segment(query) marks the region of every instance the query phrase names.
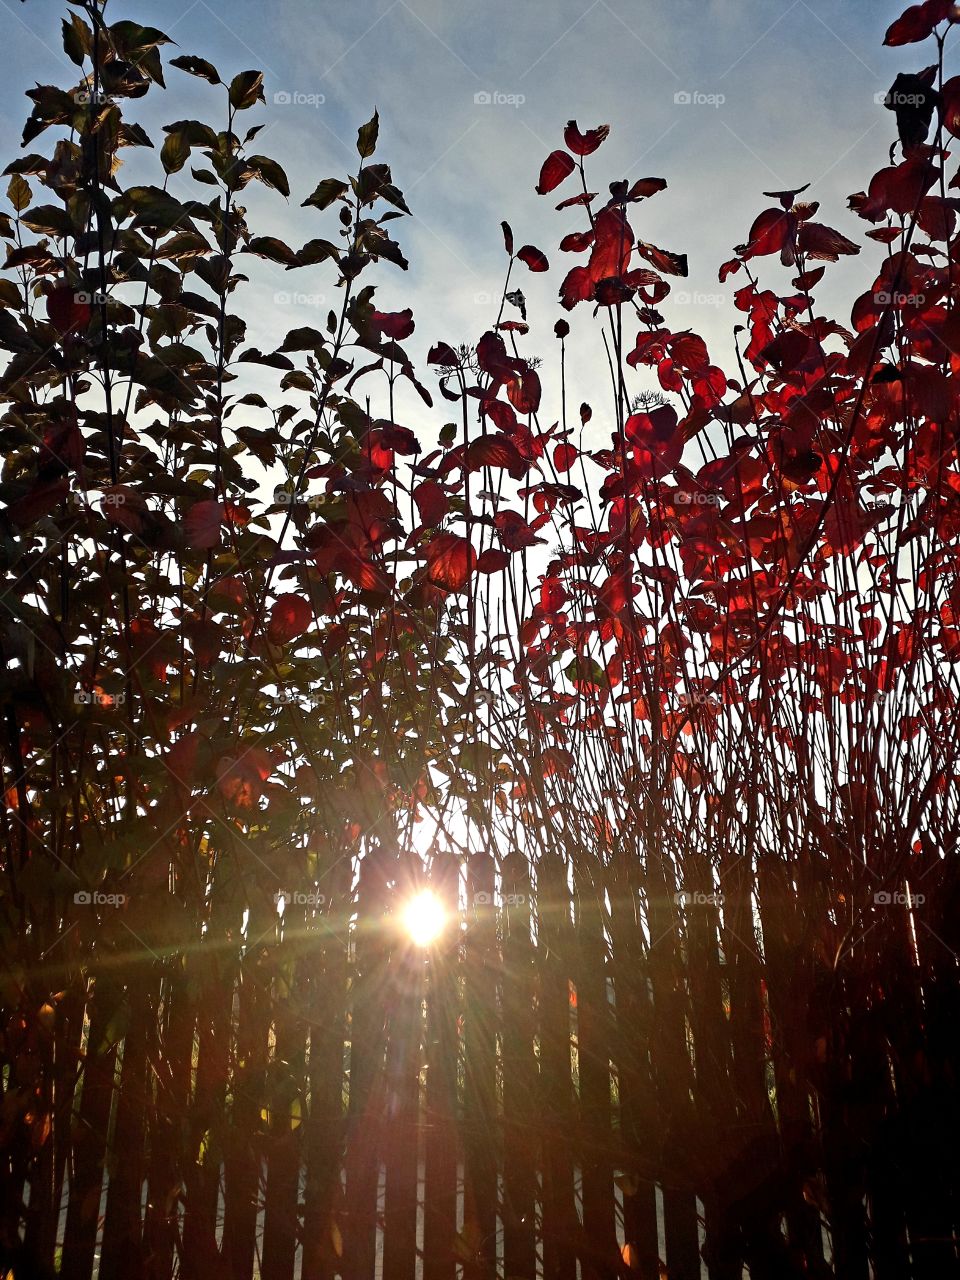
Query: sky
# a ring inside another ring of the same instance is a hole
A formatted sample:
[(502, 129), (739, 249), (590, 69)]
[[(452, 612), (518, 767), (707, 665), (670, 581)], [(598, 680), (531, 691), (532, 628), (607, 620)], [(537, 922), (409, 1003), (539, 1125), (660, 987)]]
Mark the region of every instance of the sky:
[[(930, 44), (883, 49), (885, 27), (904, 7), (898, 0), (539, 0), (359, 0), (338, 4), (310, 0), (110, 0), (108, 16), (159, 26), (180, 46), (163, 52), (198, 54), (216, 63), (224, 79), (251, 66), (265, 71), (266, 104), (247, 114), (264, 125), (255, 149), (282, 162), (291, 179), (292, 199), (248, 188), (246, 203), (256, 232), (281, 236), (296, 246), (315, 236), (335, 238), (335, 213), (299, 208), (320, 179), (356, 169), (356, 129), (378, 108), (382, 124), (377, 159), (388, 163), (414, 214), (391, 225), (411, 265), (408, 274), (384, 265), (376, 298), (382, 310), (413, 306), (418, 329), (406, 345), (422, 372), (427, 348), (436, 341), (475, 341), (494, 320), (506, 262), (499, 222), (510, 221), (518, 244), (534, 243), (551, 259), (548, 274), (514, 276), (527, 296), (534, 328), (524, 353), (555, 357), (554, 321), (562, 315), (556, 294), (565, 270), (582, 259), (556, 251), (561, 236), (586, 225), (581, 210), (554, 211), (556, 202), (575, 191), (573, 179), (546, 198), (534, 192), (541, 162), (562, 140), (564, 123), (574, 117), (583, 129), (609, 123), (611, 137), (587, 163), (591, 189), (603, 192), (612, 178), (664, 177), (669, 187), (631, 215), (639, 237), (689, 257), (690, 274), (661, 308), (673, 329), (695, 328), (724, 364), (737, 321), (731, 294), (742, 277), (718, 285), (717, 270), (768, 202), (761, 192), (812, 184), (805, 198), (821, 201), (819, 218), (861, 243), (867, 226), (846, 209), (846, 199), (884, 165), (895, 134), (893, 115), (878, 102), (898, 71), (918, 71), (930, 56)], [(16, 155), (28, 103), (21, 94), (34, 83), (76, 83), (60, 42), (61, 0), (0, 0), (5, 11), (0, 106), (5, 163)], [(300, 324), (320, 325), (338, 296), (324, 267), (284, 275), (280, 267), (251, 262), (251, 339), (262, 345)], [(156, 139), (162, 123), (192, 117), (214, 122), (222, 110), (222, 92), (170, 68), (167, 90), (131, 106)], [(869, 287), (881, 250), (868, 241), (861, 257), (829, 268), (821, 296), (845, 323), (855, 294)], [(572, 315), (571, 398), (590, 399), (603, 366), (587, 304)], [(785, 294), (791, 272), (767, 258), (762, 280)], [(210, 191), (178, 176), (170, 186), (176, 195), (209, 198)], [(145, 158), (127, 150), (133, 175)], [(407, 412), (423, 412), (415, 398)]]

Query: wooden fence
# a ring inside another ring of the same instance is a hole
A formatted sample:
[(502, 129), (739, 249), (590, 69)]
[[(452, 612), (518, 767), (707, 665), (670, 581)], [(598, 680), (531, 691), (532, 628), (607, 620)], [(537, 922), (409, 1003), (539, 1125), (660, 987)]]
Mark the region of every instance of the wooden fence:
[[(572, 871), (554, 855), (530, 868), (522, 856), (437, 856), (428, 871), (372, 855), (340, 863), (278, 913), (274, 899), (213, 911), (201, 942), (184, 956), (127, 951), (58, 998), (37, 1028), (3, 1042), (4, 1232), (24, 1236), (14, 1277), (45, 1274), (35, 1260), (52, 1259), (64, 1280), (293, 1280), (488, 1280), (586, 1280), (625, 1275), (682, 1280), (816, 1276), (863, 1279), (956, 1276), (958, 1208), (955, 1147), (956, 938), (934, 939), (915, 900), (873, 903), (873, 923), (838, 963), (818, 962), (805, 921), (824, 888), (786, 873), (783, 864), (688, 857), (681, 886), (668, 863), (624, 854)], [(417, 948), (398, 926), (399, 905), (428, 885), (444, 904), (449, 922), (435, 945)], [(41, 1071), (50, 1113), (50, 1139), (32, 1143), (14, 1116), (19, 1078)]]

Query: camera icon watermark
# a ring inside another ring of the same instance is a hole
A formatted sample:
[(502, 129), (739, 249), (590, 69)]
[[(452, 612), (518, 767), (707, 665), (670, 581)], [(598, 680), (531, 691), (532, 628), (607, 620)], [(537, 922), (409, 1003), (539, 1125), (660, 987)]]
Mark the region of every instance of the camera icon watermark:
[(296, 495), (282, 485), (277, 485), (273, 491), (273, 504), (279, 506), (289, 506), (303, 504), (312, 510), (316, 510), (323, 505), (323, 496), (318, 494), (310, 495)]
[(911, 907), (922, 905), (926, 900), (926, 894), (913, 894), (901, 891), (881, 891), (874, 892), (873, 900), (875, 905), (894, 905)]
[(74, 694), (74, 705), (94, 705), (102, 707), (110, 707), (123, 704), (126, 700), (126, 692), (122, 691), (112, 695), (106, 694), (99, 690), (76, 690)]
[(721, 307), (726, 303), (726, 295), (722, 293), (692, 292), (680, 290), (672, 293), (669, 298), (674, 304), (702, 306)]
[(704, 893), (700, 891), (679, 891), (673, 895), (674, 903), (681, 906), (702, 905), (720, 906), (722, 902), (722, 895), (718, 893)]
[(323, 105), (326, 99), (324, 94), (315, 92), (307, 93), (299, 91), (282, 90), (273, 93), (273, 104), (279, 106), (291, 105), (298, 106), (307, 106), (315, 108)]
[(72, 96), (75, 103), (81, 106), (93, 105), (98, 106), (110, 104), (116, 100), (113, 96), (92, 88), (82, 88), (73, 92)]
[(473, 295), (473, 301), (475, 305), (482, 306), (488, 306), (492, 304), (492, 297), (490, 293), (485, 291), (481, 291)]
[(884, 290), (877, 290), (874, 294), (874, 299), (877, 304), (897, 307), (912, 306), (925, 306), (926, 298), (924, 293), (891, 292)]
[(76, 905), (95, 906), (104, 906), (119, 907), (128, 901), (127, 895), (120, 893), (105, 893), (99, 890), (93, 891), (80, 890), (74, 893), (73, 901)]
[(281, 706), (296, 706), (305, 711), (318, 710), (326, 705), (327, 700), (324, 694), (300, 694), (296, 690), (285, 687), (280, 687), (275, 696), (275, 701)]
[(707, 506), (720, 507), (721, 499), (716, 495), (697, 491), (677, 490), (674, 495), (674, 500), (677, 506)]
[(498, 90), (490, 91), (485, 90), (476, 92), (473, 96), (474, 104), (480, 106), (502, 106), (521, 107), (526, 101), (525, 94), (515, 93), (506, 93)]
[(74, 297), (75, 303), (79, 305), (99, 306), (108, 303), (108, 295), (102, 292), (96, 291), (81, 291), (75, 292)]
[(725, 103), (727, 97), (721, 93), (706, 93), (699, 90), (682, 90), (674, 93), (673, 100), (675, 105), (707, 106), (716, 109)]
[(479, 891), (473, 894), (472, 901), (474, 906), (489, 906), (493, 905), (494, 899), (492, 894), (486, 891)]
[(283, 890), (274, 894), (273, 899), (278, 908), (282, 905), (287, 906), (318, 907), (325, 905), (327, 899), (324, 894), (311, 891), (310, 892), (298, 890), (291, 891)]
[(928, 100), (928, 95), (919, 93), (906, 93), (899, 91), (878, 91), (873, 96), (874, 103), (894, 109), (898, 107), (922, 107)]
[(273, 295), (274, 304), (278, 306), (298, 306), (321, 307), (325, 305), (327, 301), (326, 295), (322, 293), (311, 293), (279, 291)]
[(678, 704), (682, 707), (702, 707), (719, 708), (721, 705), (720, 699), (714, 694), (700, 693), (681, 693), (678, 698)]

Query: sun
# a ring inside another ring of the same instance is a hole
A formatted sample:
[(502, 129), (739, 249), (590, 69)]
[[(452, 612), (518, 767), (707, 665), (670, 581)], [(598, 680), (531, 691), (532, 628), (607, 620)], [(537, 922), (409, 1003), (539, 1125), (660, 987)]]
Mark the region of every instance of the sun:
[(429, 890), (424, 890), (409, 900), (403, 909), (402, 918), (404, 927), (413, 944), (422, 947), (428, 947), (437, 940), (445, 927), (447, 916), (443, 906), (436, 894)]

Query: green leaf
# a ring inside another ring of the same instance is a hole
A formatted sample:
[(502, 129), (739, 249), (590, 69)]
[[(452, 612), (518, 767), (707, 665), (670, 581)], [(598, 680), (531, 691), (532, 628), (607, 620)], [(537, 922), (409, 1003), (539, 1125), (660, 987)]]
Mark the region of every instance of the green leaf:
[(275, 161), (265, 156), (253, 155), (246, 158), (246, 162), (255, 172), (260, 181), (269, 187), (277, 190), (285, 197), (289, 197), (290, 193), (289, 181), (283, 168)]
[(168, 230), (182, 222), (188, 211), (181, 203), (168, 193), (157, 187), (146, 186), (130, 188), (120, 199), (119, 204), (125, 205), (136, 215), (133, 226), (157, 227)]
[(329, 178), (320, 182), (313, 194), (303, 202), (301, 207), (311, 206), (323, 210), (346, 193), (349, 188), (347, 183), (334, 178)]
[(167, 173), (178, 172), (189, 159), (191, 148), (195, 146), (213, 148), (217, 147), (217, 136), (212, 128), (198, 121), (192, 120), (182, 120), (164, 127), (168, 135), (161, 152), (161, 160)]
[(410, 214), (401, 192), (393, 183), (389, 166), (385, 164), (375, 164), (364, 169), (353, 185), (362, 205), (371, 204), (378, 199), (383, 199), (405, 213)]
[(312, 239), (304, 245), (296, 256), (297, 265), (303, 266), (316, 265), (330, 258), (336, 258), (339, 254), (339, 248), (329, 241), (322, 239)]
[(170, 39), (158, 29), (144, 26), (130, 20), (121, 20), (112, 25), (108, 30), (112, 42), (118, 54), (127, 60), (136, 60), (135, 55), (144, 53), (160, 45), (171, 43)]
[(151, 48), (136, 54), (134, 59), (136, 67), (156, 83), (165, 88), (163, 73), (163, 66), (159, 49)]
[(293, 387), (307, 392), (311, 392), (316, 389), (313, 381), (305, 372), (298, 370), (293, 370), (285, 375), (280, 384), (282, 390), (286, 391)]
[(564, 674), (575, 686), (596, 687), (608, 687), (608, 680), (604, 669), (595, 659), (583, 656), (579, 656), (564, 668)]
[(258, 101), (264, 101), (263, 86), (263, 72), (251, 70), (238, 73), (231, 82), (229, 89), (229, 100), (232, 107), (236, 110), (243, 110), (252, 106)]
[(82, 66), (86, 56), (92, 52), (92, 38), (90, 30), (78, 15), (72, 13), (69, 20), (63, 19), (62, 26), (63, 47), (70, 60), (78, 66)]
[(154, 144), (140, 124), (135, 122), (121, 122), (118, 131), (118, 147), (127, 146), (142, 146), (153, 148)]
[(159, 259), (175, 260), (180, 261), (188, 258), (210, 253), (211, 248), (207, 241), (198, 231), (186, 230), (177, 233), (163, 243), (161, 247), (155, 250), (155, 256)]
[[(284, 353), (309, 350), (324, 346), (325, 340), (322, 334), (312, 327), (306, 326), (289, 330), (279, 350)], [(15, 291), (19, 301), (19, 291)]]
[(359, 155), (364, 159), (375, 153), (379, 131), (379, 120), (378, 113), (375, 109), (373, 117), (358, 130), (357, 147)]
[(21, 221), (32, 231), (38, 234), (49, 235), (59, 237), (73, 234), (74, 230), (73, 223), (66, 210), (59, 206), (41, 205), (33, 208), (21, 214)]
[(36, 153), (31, 153), (10, 163), (3, 171), (4, 176), (19, 174), (44, 175), (49, 167), (50, 161)]
[(190, 155), (190, 146), (189, 141), (181, 131), (168, 133), (161, 149), (161, 162), (166, 173), (172, 173), (179, 172), (184, 166)]
[(246, 349), (237, 358), (239, 362), (248, 362), (261, 364), (278, 369), (289, 370), (294, 368), (293, 362), (286, 357), (275, 352), (271, 353), (263, 353), (257, 348), (252, 347)]
[(245, 251), (262, 258), (288, 266), (294, 266), (298, 264), (298, 256), (287, 244), (275, 237), (254, 237), (248, 244)]
[(215, 67), (209, 62), (204, 59), (191, 55), (183, 55), (170, 60), (170, 65), (196, 77), (202, 78), (214, 85), (221, 84), (221, 79)]
[(21, 175), (15, 174), (11, 179), (7, 189), (8, 198), (18, 214), (22, 213), (28, 206), (32, 198), (32, 191), (29, 185)]
[(218, 137), (216, 133), (211, 127), (196, 120), (180, 120), (164, 127), (165, 133), (181, 133), (191, 145), (189, 146), (216, 148), (218, 144)]
[(371, 256), (376, 259), (383, 258), (393, 263), (406, 271), (409, 265), (398, 244), (385, 235), (375, 237), (369, 236), (363, 238), (363, 246)]
[(9, 307), (15, 310), (19, 310), (23, 304), (23, 300), (19, 288), (13, 280), (4, 278), (0, 278), (0, 307)]

